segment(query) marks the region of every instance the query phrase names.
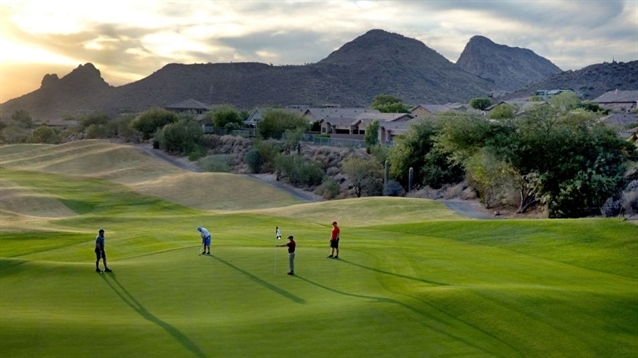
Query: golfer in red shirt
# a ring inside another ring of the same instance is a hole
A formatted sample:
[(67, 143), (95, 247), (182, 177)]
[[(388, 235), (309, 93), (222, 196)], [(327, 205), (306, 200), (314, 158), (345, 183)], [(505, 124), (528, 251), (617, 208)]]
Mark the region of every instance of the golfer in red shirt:
[(329, 256), (327, 256), (327, 258), (331, 258), (338, 259), (339, 257), (339, 247), (340, 229), (338, 226), (336, 221), (332, 222), (333, 227), (331, 233), (330, 242), (331, 252)]

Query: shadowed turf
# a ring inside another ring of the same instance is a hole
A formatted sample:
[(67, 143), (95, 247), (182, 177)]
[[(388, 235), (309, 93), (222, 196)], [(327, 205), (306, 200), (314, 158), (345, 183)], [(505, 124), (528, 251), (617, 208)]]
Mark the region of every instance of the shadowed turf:
[[(218, 186), (214, 195), (196, 185), (182, 185), (182, 173), (172, 168), (149, 175), (138, 167), (160, 168), (163, 164), (142, 156), (129, 168), (110, 155), (136, 149), (94, 140), (57, 146), (0, 146), (0, 353), (8, 357), (360, 357), (367, 356), (384, 357), (631, 357), (638, 354), (638, 225), (606, 219), (476, 221), (459, 217), (436, 201), (400, 198), (370, 198), (303, 204), (269, 186), (250, 181), (253, 187), (246, 199), (242, 182), (226, 175), (206, 174), (207, 187)], [(284, 235), (295, 235), (298, 246), (295, 277), (287, 277), (286, 249), (275, 248), (274, 227), (280, 226)], [(106, 249), (112, 274), (94, 273), (93, 239), (101, 227), (106, 229)], [(147, 192), (148, 183), (162, 181), (189, 191), (181, 201)], [(340, 260), (326, 259), (331, 221), (337, 219), (342, 229)], [(212, 257), (199, 256), (198, 225), (207, 227), (213, 234)], [(73, 156), (91, 151), (102, 168), (94, 173), (86, 163), (73, 167)], [(193, 199), (218, 202), (213, 211), (201, 210), (205, 205), (186, 205)], [(51, 169), (62, 164), (73, 174)], [(107, 162), (120, 163), (109, 173)], [(35, 209), (33, 204), (42, 203), (47, 209)]]

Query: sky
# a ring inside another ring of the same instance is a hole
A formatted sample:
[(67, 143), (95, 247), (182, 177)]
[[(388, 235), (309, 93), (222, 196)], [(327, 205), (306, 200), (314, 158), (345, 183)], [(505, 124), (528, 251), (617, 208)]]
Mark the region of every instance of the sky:
[(82, 64), (92, 62), (109, 85), (119, 86), (142, 79), (170, 63), (197, 63), (260, 62), (276, 65), (299, 65), (318, 62), (343, 45), (373, 29), (380, 29), (418, 40), (455, 63), (471, 37), (481, 34), (498, 44), (529, 49), (546, 58), (563, 70), (577, 70), (592, 64), (615, 61), (625, 62), (638, 60), (638, 0), (443, 0), (399, 1), (270, 1), (144, 0), (42, 0), (22, 1), (0, 0), (0, 103), (37, 90), (45, 74), (56, 74), (61, 78)]

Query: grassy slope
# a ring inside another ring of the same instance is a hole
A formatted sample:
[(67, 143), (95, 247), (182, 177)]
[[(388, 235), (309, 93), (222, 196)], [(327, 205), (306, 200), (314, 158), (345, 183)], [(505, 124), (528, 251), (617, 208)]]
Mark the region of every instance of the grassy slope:
[[(41, 161), (33, 153), (56, 152), (62, 147), (14, 146), (0, 148), (0, 196), (15, 198), (11, 207), (1, 204), (0, 241), (0, 351), (9, 356), (107, 356), (201, 357), (210, 356), (386, 356), (390, 357), (459, 356), (520, 356), (555, 357), (634, 356), (638, 350), (638, 227), (613, 220), (517, 220), (477, 221), (460, 218), (435, 201), (375, 198), (291, 205), (285, 199), (268, 209), (240, 210), (249, 204), (236, 205), (233, 180), (221, 182), (227, 195), (217, 197), (233, 211), (204, 211), (139, 192), (137, 183), (162, 179), (163, 173), (139, 179), (120, 176), (119, 183), (94, 178), (67, 162), (72, 176), (50, 173), (54, 162), (66, 162), (64, 153)], [(288, 278), (285, 248), (274, 248), (274, 225), (298, 237), (297, 276)], [(107, 228), (107, 250), (113, 275), (93, 273), (93, 238), (98, 227)], [(326, 260), (329, 223), (337, 217), (343, 229), (341, 260)], [(213, 233), (213, 257), (198, 256), (197, 225), (207, 226)], [(43, 200), (57, 215), (46, 215), (47, 210), (33, 210), (31, 202), (20, 206), (20, 196)], [(113, 150), (105, 150), (101, 161), (109, 161)], [(98, 177), (109, 175), (106, 167)], [(189, 195), (205, 197), (202, 191)]]

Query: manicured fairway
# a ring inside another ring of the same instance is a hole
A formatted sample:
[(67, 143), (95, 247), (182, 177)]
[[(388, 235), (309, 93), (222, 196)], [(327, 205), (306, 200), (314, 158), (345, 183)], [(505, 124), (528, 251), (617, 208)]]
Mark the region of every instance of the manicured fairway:
[[(166, 177), (159, 170), (154, 176), (121, 165), (111, 173), (104, 164), (98, 176), (73, 165), (68, 156), (87, 146), (100, 148), (102, 162), (110, 162), (112, 153), (132, 149), (100, 141), (59, 146), (0, 146), (0, 357), (532, 357), (635, 357), (638, 353), (638, 225), (606, 219), (556, 220), (471, 220), (457, 216), (440, 203), (427, 200), (399, 198), (369, 198), (302, 204), (268, 186), (252, 188), (250, 198), (240, 198), (244, 182), (209, 173), (204, 187), (219, 186), (213, 196), (199, 186), (183, 185), (178, 171), (170, 183), (189, 191), (182, 202), (148, 192), (149, 184)], [(288, 277), (286, 248), (275, 248), (274, 226), (297, 238), (296, 276)], [(94, 236), (101, 227), (106, 228), (108, 260), (113, 273), (94, 273)], [(342, 228), (341, 259), (326, 259), (331, 220), (338, 220)], [(213, 233), (212, 256), (199, 256), (198, 225), (207, 227)], [(218, 202), (213, 210), (187, 204), (196, 197)], [(71, 175), (50, 168), (65, 161)], [(114, 182), (109, 177), (120, 171), (134, 172), (133, 176), (120, 175)], [(161, 167), (149, 158), (146, 167)], [(33, 204), (42, 203), (47, 209), (36, 209)]]

